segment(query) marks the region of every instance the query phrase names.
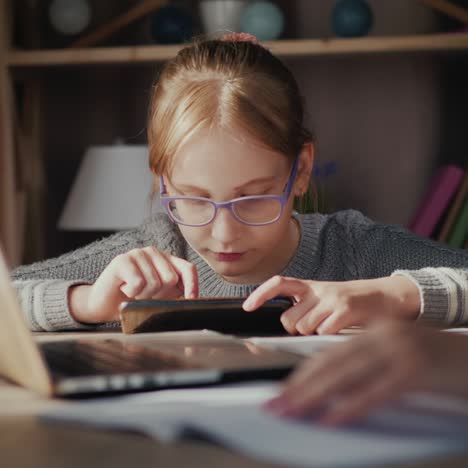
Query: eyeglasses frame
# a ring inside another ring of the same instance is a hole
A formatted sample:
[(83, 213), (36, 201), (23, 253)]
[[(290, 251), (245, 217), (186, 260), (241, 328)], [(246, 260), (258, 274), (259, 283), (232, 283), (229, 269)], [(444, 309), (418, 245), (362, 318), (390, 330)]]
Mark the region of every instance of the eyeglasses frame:
[[(240, 197), (223, 202), (218, 202), (202, 197), (197, 197), (179, 196), (175, 197), (167, 196), (166, 188), (163, 176), (159, 176), (160, 184), (160, 200), (164, 209), (172, 221), (178, 224), (191, 227), (202, 227), (208, 225), (213, 222), (217, 215), (219, 209), (224, 208), (228, 209), (236, 220), (245, 225), (252, 226), (262, 226), (272, 224), (276, 222), (280, 219), (286, 204), (289, 199), (296, 176), (297, 175), (299, 158), (297, 157), (294, 162), (289, 178), (281, 195), (259, 195)], [(262, 223), (248, 223), (238, 217), (232, 205), (240, 201), (266, 199), (276, 200), (280, 202), (280, 211), (276, 218), (270, 221)], [(199, 224), (191, 224), (182, 222), (174, 217), (169, 207), (170, 203), (177, 200), (190, 200), (208, 202), (214, 207), (214, 213), (211, 219), (207, 222)]]

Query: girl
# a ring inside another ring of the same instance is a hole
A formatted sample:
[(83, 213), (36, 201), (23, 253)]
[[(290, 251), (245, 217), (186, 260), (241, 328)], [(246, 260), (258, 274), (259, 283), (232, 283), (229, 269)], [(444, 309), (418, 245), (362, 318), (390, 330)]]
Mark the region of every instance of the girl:
[(55, 259), (16, 269), (13, 276), (30, 327), (34, 330), (83, 328), (118, 319), (118, 305), (129, 298), (158, 298), (224, 296), (250, 296), (243, 307), (251, 312), (269, 298), (279, 295), (294, 297), (295, 303), (282, 317), (283, 326), (290, 334), (334, 333), (347, 326), (363, 324), (376, 315), (453, 322), (468, 320), (468, 310), (463, 299), (468, 283), (468, 254), (414, 236), (400, 227), (375, 224), (358, 212), (350, 210), (327, 216), (318, 214), (296, 215), (293, 211), (294, 198), (302, 196), (308, 189), (314, 160), (314, 150), (311, 133), (303, 127), (304, 107), (296, 82), (286, 66), (250, 36), (235, 34), (220, 40), (202, 40), (184, 48), (164, 68), (154, 89), (148, 122), (149, 162), (167, 214), (155, 215), (137, 229), (117, 234)]

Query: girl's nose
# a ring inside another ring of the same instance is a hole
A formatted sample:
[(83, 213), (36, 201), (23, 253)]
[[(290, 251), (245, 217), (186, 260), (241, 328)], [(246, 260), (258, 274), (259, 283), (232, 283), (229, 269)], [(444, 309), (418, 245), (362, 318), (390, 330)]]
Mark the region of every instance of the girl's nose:
[(212, 237), (219, 241), (220, 243), (224, 244), (228, 244), (237, 239), (240, 235), (242, 225), (233, 215), (229, 210), (229, 209), (223, 208), (219, 209), (215, 218), (212, 223)]

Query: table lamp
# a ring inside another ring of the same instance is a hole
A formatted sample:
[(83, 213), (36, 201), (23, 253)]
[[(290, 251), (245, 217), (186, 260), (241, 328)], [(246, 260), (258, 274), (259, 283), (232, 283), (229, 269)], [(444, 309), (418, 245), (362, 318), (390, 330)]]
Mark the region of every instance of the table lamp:
[(90, 231), (114, 231), (130, 229), (136, 227), (153, 211), (161, 211), (158, 196), (151, 202), (151, 194), (154, 180), (148, 165), (148, 147), (144, 145), (134, 145), (117, 144), (108, 146), (91, 146), (85, 153), (58, 223), (59, 228), (65, 230)]

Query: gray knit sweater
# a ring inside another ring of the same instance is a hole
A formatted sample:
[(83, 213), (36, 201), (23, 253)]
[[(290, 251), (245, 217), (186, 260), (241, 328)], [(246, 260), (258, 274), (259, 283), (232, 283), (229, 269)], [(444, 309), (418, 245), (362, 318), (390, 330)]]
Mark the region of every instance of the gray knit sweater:
[[(280, 274), (297, 278), (330, 281), (377, 278), (397, 274), (405, 275), (416, 283), (420, 291), (422, 302), (421, 319), (437, 321), (453, 324), (468, 322), (468, 252), (450, 248), (435, 242), (417, 237), (399, 226), (378, 224), (371, 221), (355, 210), (346, 210), (329, 215), (313, 214), (297, 216), (301, 227), (301, 239), (295, 254), (286, 267)], [(185, 241), (176, 225), (164, 214), (159, 213), (146, 221), (137, 229), (121, 232), (59, 257), (27, 266), (22, 266), (13, 271), (12, 276), (27, 322), (32, 330), (55, 330), (91, 328), (75, 321), (70, 314), (67, 301), (67, 291), (72, 284), (93, 283), (113, 258), (132, 249), (152, 245), (161, 250), (186, 259), (196, 265), (198, 271), (201, 297), (247, 296), (257, 285), (253, 284), (234, 284), (226, 281), (210, 268), (207, 264)]]

